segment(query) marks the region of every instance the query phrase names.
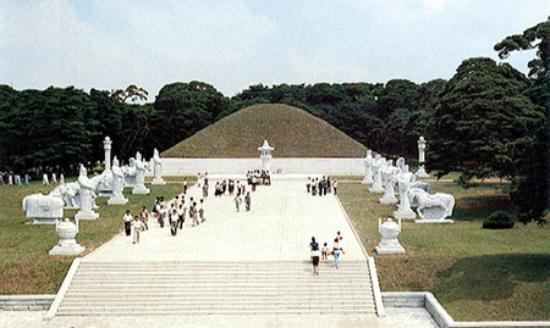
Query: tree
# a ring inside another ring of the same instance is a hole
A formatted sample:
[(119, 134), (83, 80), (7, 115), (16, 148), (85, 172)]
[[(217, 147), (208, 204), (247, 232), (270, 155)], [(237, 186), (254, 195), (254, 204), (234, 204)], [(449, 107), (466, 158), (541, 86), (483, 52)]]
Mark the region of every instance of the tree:
[(509, 148), (509, 153), (513, 164), (512, 185), (510, 195), (513, 201), (518, 205), (521, 219), (525, 222), (534, 218), (544, 223), (546, 221), (541, 218), (550, 206), (550, 196), (549, 192), (550, 180), (550, 153), (548, 149), (548, 124), (550, 120), (550, 16), (549, 19), (525, 30), (522, 34), (508, 36), (494, 46), (501, 59), (508, 58), (512, 52), (525, 50), (536, 49), (536, 58), (532, 59), (528, 64), (531, 85), (524, 91), (535, 103), (541, 106), (539, 110), (541, 116), (537, 125), (530, 133), (517, 139)]
[(120, 103), (126, 103), (129, 99), (131, 103), (135, 103), (139, 101), (143, 102), (147, 101), (148, 97), (148, 92), (143, 88), (137, 86), (131, 83), (125, 90), (119, 89), (111, 91), (111, 96)]
[(434, 114), (430, 147), (431, 157), (430, 163), (433, 168), (440, 170), (439, 177), (453, 170), (461, 171), (461, 181), (467, 184), (472, 177), (483, 178), (494, 176), (503, 177), (512, 175), (511, 165), (512, 161), (507, 150), (511, 143), (520, 137), (528, 135), (540, 122), (541, 114), (531, 100), (523, 94), (530, 83), (524, 75), (507, 64), (498, 64), (490, 58), (471, 58), (462, 62), (456, 73), (445, 86)]
[(155, 111), (153, 122), (154, 127), (152, 136), (161, 150), (163, 150), (192, 135), (199, 130), (213, 123), (216, 119), (228, 106), (228, 100), (212, 86), (203, 82), (193, 81), (189, 83), (178, 82), (166, 85), (160, 90), (154, 104)]

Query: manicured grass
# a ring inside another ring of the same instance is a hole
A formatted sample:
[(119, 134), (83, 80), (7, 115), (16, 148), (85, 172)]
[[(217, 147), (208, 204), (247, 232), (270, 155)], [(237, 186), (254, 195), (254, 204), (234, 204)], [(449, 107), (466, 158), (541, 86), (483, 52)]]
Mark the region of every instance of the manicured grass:
[[(21, 208), (21, 200), (27, 195), (38, 192), (47, 193), (54, 187), (43, 186), (37, 182), (25, 187), (5, 186), (0, 186), (0, 294), (51, 294), (56, 293), (74, 257), (49, 256), (48, 251), (59, 241), (53, 225), (29, 225), (24, 223), (31, 221), (24, 217)], [(142, 206), (152, 207), (154, 198), (158, 196), (170, 198), (181, 191), (181, 184), (170, 183), (162, 186), (148, 186), (151, 190), (151, 195), (132, 195), (130, 189), (125, 189), (125, 194), (129, 201), (128, 205), (116, 206), (106, 206), (107, 198), (99, 198), (97, 202), (99, 209), (100, 218), (94, 221), (80, 221), (80, 232), (77, 236), (77, 241), (86, 247), (85, 255), (104, 243), (122, 230), (121, 218), (126, 209), (130, 209), (133, 214), (137, 214)], [(74, 217), (75, 211), (65, 211), (65, 217)], [(190, 184), (194, 181), (188, 177)]]
[[(432, 182), (433, 191), (453, 194), (457, 200), (453, 219), (455, 223), (451, 225), (433, 225), (404, 222), (399, 239), (407, 251), (405, 255), (375, 255), (382, 291), (432, 291), (455, 320), (550, 320), (550, 231), (548, 227), (540, 228), (533, 223), (526, 225), (517, 222), (512, 230), (493, 230), (481, 229), (482, 219), (495, 209), (513, 210), (509, 197), (498, 189), (504, 185), (482, 182), (478, 187), (464, 189), (450, 182)], [(378, 232), (378, 217), (389, 217), (396, 207), (380, 205), (377, 199), (382, 195), (368, 193), (367, 187), (358, 183), (340, 183), (339, 196), (370, 255), (380, 239)]]
[(366, 153), (365, 147), (322, 119), (318, 118), (299, 108), (281, 104), (261, 104), (244, 108), (230, 115), (207, 127), (163, 152), (162, 157), (227, 158), (256, 158), (259, 154), (257, 149), (266, 138), (274, 148), (273, 157), (364, 157)]

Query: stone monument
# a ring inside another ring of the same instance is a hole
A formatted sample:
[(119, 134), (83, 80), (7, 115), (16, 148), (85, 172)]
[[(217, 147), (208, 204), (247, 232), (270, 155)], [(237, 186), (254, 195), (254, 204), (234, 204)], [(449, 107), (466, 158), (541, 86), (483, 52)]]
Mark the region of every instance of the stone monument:
[(401, 220), (399, 219), (397, 224), (389, 217), (382, 225), (381, 218), (379, 218), (379, 233), (381, 234), (382, 238), (379, 244), (375, 247), (375, 251), (379, 254), (401, 254), (406, 252), (399, 242), (397, 238), (401, 230)]
[(414, 175), (411, 173), (406, 173), (401, 175), (398, 179), (399, 197), (399, 202), (398, 209), (393, 214), (395, 218), (400, 219), (416, 219), (416, 213), (412, 210), (409, 199), (408, 192), (410, 184), (414, 179)]
[(136, 154), (135, 164), (136, 174), (136, 182), (134, 187), (132, 190), (132, 194), (149, 194), (150, 190), (149, 189), (145, 187), (145, 172), (148, 168), (147, 164), (143, 161), (142, 156), (139, 151)]
[(25, 197), (22, 201), (22, 209), (26, 217), (32, 218), (31, 224), (55, 224), (57, 220), (61, 219), (63, 216), (64, 203), (62, 199), (54, 196), (38, 194), (33, 194)]
[(386, 205), (392, 204), (396, 204), (398, 201), (395, 195), (395, 180), (394, 167), (388, 166), (381, 170), (380, 170), (384, 183), (384, 194), (379, 200), (380, 203)]
[(418, 169), (416, 173), (416, 176), (420, 178), (424, 178), (429, 177), (428, 173), (425, 170), (425, 156), (426, 142), (423, 136), (421, 136), (418, 140), (419, 161), (419, 165)]
[(154, 177), (151, 184), (155, 185), (162, 185), (166, 184), (161, 175), (162, 173), (162, 164), (158, 150), (155, 147), (153, 157), (151, 161), (152, 167), (153, 165)]
[(386, 161), (378, 154), (377, 154), (372, 162), (373, 179), (373, 183), (371, 187), (369, 188), (369, 192), (374, 193), (383, 193), (384, 189), (382, 183), (381, 170), (384, 162)]
[(99, 196), (111, 196), (113, 187), (112, 185), (113, 181), (113, 175), (111, 171), (111, 156), (112, 142), (110, 138), (106, 136), (103, 143), (104, 147), (105, 161), (104, 159), (105, 166), (104, 171), (100, 174), (99, 183), (97, 187), (97, 191)]
[(263, 170), (270, 171), (271, 169), (271, 164), (272, 156), (271, 152), (275, 149), (271, 146), (270, 146), (267, 140), (264, 140), (263, 145), (257, 149), (260, 153), (261, 166)]
[(119, 165), (119, 162), (115, 155), (113, 161), (113, 165), (111, 170), (113, 175), (113, 191), (111, 196), (107, 203), (110, 205), (125, 205), (129, 200), (125, 198), (123, 194), (124, 184), (124, 175)]
[(373, 159), (371, 150), (367, 150), (367, 152), (366, 156), (364, 160), (365, 170), (365, 175), (362, 181), (362, 184), (371, 184), (374, 182), (373, 178), (372, 167), (372, 163)]
[(80, 208), (79, 212), (75, 215), (75, 219), (80, 220), (94, 220), (98, 218), (99, 214), (94, 211), (95, 197), (95, 190), (97, 186), (97, 180), (95, 182), (87, 177), (87, 171), (85, 167), (81, 164), (80, 168), (78, 180), (80, 187), (79, 194), (80, 192)]
[(85, 247), (81, 246), (76, 242), (75, 238), (78, 232), (79, 223), (77, 218), (75, 225), (67, 218), (63, 221), (58, 220), (56, 224), (56, 231), (60, 238), (59, 243), (55, 246), (49, 251), (49, 255), (55, 255), (74, 256), (79, 254), (84, 251)]
[(417, 188), (409, 188), (409, 196), (412, 200), (411, 203), (415, 203), (417, 206), (417, 212), (420, 219), (414, 221), (417, 223), (454, 223), (454, 221), (447, 218), (452, 216), (453, 209), (455, 204), (455, 200), (453, 196), (449, 194), (439, 193), (432, 195), (421, 189)]
[(136, 162), (135, 158), (131, 157), (129, 160), (129, 164), (124, 166), (121, 168), (123, 173), (124, 173), (124, 187), (127, 188), (131, 188), (135, 187), (136, 183), (136, 177), (137, 171), (136, 166)]

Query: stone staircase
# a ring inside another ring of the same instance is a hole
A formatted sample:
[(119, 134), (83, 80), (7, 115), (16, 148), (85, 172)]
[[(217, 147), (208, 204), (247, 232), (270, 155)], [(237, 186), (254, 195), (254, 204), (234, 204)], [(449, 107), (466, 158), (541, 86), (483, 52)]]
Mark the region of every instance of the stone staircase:
[(321, 263), (321, 276), (312, 276), (311, 263), (305, 262), (127, 262), (123, 263), (82, 261), (78, 268), (55, 314), (57, 316), (190, 315), (233, 314), (242, 315), (265, 314), (365, 314), (375, 316), (375, 306), (368, 267), (365, 261), (342, 262), (338, 270), (328, 263)]

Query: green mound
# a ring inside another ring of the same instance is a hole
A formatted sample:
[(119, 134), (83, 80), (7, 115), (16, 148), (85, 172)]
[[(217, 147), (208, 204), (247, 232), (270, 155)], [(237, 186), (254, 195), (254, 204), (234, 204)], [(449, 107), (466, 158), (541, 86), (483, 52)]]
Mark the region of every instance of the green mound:
[(259, 156), (257, 149), (265, 138), (275, 149), (273, 157), (364, 157), (366, 151), (365, 147), (325, 121), (314, 116), (299, 108), (280, 104), (262, 104), (244, 108), (230, 115), (207, 127), (163, 152), (162, 157), (220, 158), (247, 158)]

